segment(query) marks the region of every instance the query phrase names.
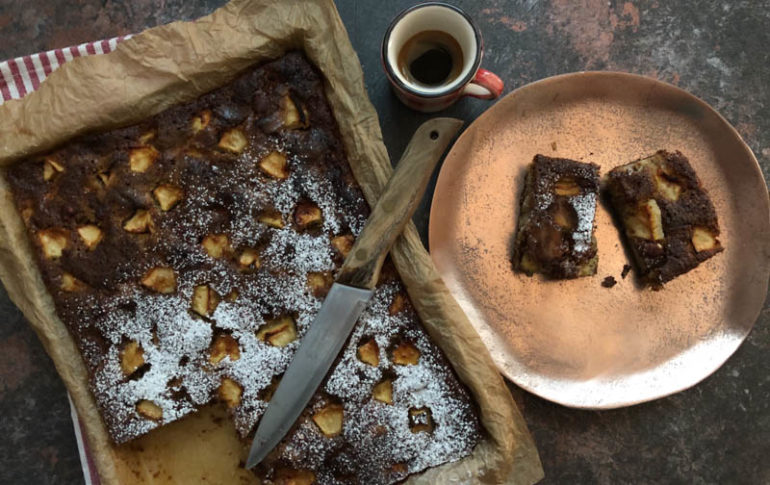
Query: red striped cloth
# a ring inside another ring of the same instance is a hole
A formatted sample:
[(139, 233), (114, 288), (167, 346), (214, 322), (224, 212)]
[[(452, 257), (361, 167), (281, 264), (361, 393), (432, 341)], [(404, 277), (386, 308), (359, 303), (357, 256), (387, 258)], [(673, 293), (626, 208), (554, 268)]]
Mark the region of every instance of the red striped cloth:
[(114, 50), (118, 43), (131, 37), (127, 35), (65, 48), (19, 57), (0, 63), (0, 104), (12, 99), (18, 99), (37, 89), (48, 76), (61, 65), (77, 57), (108, 53)]
[[(118, 43), (132, 37), (127, 35), (65, 48), (19, 57), (0, 63), (0, 104), (12, 99), (18, 99), (39, 88), (40, 84), (55, 70), (65, 63), (77, 57), (109, 53), (116, 49)], [(70, 399), (71, 412), (84, 478), (85, 485), (100, 485), (100, 480), (94, 464), (92, 455), (84, 432), (84, 428)]]

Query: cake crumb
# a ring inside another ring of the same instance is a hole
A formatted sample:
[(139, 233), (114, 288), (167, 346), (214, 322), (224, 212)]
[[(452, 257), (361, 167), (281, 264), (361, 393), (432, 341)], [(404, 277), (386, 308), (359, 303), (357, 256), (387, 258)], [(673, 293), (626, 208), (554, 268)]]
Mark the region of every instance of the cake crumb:
[(602, 281), (601, 285), (606, 288), (610, 288), (614, 287), (617, 283), (617, 282), (613, 276), (608, 276)]
[(621, 275), (622, 280), (623, 279), (625, 279), (628, 274), (631, 270), (632, 268), (630, 265), (626, 264), (624, 264)]

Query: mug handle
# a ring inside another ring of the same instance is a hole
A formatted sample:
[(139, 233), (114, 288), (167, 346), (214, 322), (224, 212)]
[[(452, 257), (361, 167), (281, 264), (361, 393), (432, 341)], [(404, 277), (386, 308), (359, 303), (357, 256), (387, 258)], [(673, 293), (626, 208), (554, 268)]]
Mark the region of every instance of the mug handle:
[(463, 96), (468, 96), (481, 99), (493, 99), (499, 97), (503, 91), (504, 85), (503, 81), (496, 75), (490, 71), (480, 68), (470, 83), (466, 85), (463, 91)]

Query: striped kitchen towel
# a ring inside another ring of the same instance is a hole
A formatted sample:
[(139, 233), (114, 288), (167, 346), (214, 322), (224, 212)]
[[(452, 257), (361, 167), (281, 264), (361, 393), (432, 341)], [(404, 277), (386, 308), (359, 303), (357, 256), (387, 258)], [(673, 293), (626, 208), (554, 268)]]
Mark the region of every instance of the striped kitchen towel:
[(0, 104), (12, 99), (18, 99), (37, 89), (44, 80), (55, 70), (60, 66), (76, 57), (108, 53), (114, 50), (118, 43), (131, 37), (131, 35), (127, 35), (104, 40), (81, 44), (76, 46), (19, 57), (0, 63)]
[[(19, 99), (38, 88), (53, 71), (57, 69), (63, 64), (77, 57), (109, 53), (116, 49), (118, 43), (128, 39), (132, 35), (126, 35), (104, 40), (81, 44), (76, 46), (19, 57), (6, 61), (0, 62), (0, 104), (13, 99)], [(100, 480), (94, 465), (82, 424), (70, 399), (71, 412), (84, 478), (85, 485), (100, 485)]]

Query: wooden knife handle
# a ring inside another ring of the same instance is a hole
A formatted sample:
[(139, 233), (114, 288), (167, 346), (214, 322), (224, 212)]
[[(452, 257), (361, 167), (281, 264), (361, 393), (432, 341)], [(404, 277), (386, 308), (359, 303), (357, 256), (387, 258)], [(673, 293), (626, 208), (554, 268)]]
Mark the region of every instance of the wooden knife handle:
[(374, 288), (378, 279), (383, 262), (389, 250), (410, 219), (422, 197), (434, 168), (443, 153), (463, 124), (461, 120), (450, 118), (434, 118), (424, 123), (417, 129), (360, 234), (343, 264), (336, 280), (340, 283), (361, 288)]

